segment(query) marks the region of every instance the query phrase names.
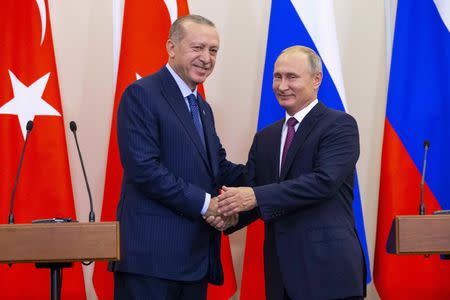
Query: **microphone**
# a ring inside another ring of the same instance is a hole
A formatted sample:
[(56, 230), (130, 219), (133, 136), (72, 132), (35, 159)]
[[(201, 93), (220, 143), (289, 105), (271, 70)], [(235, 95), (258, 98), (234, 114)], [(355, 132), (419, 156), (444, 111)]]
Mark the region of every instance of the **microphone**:
[(93, 203), (90, 188), (88, 181), (84, 164), (79, 146), (79, 145), (76, 132), (77, 130), (77, 126), (75, 122), (71, 120), (70, 125), (70, 129), (73, 133), (75, 140), (81, 165), (87, 189), (90, 202), (89, 222), (95, 222), (95, 214), (93, 208)]
[(427, 156), (428, 150), (430, 146), (430, 142), (427, 140), (425, 140), (424, 143), (424, 159), (423, 164), (422, 177), (420, 185), (420, 198), (419, 215), (425, 215), (424, 192), (424, 188), (425, 176), (426, 168)]
[(28, 137), (33, 127), (33, 121), (29, 120), (26, 125), (26, 134), (20, 158), (17, 172), (13, 187), (10, 204), (10, 210), (8, 220), (8, 224), (14, 224), (14, 217), (13, 210), (15, 194), (21, 169), (24, 155), (28, 139)]

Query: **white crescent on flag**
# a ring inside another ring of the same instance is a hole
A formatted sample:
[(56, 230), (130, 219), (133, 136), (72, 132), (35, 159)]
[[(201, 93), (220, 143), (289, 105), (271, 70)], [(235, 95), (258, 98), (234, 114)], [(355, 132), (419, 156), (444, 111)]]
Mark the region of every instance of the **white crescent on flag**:
[(17, 115), (19, 120), (21, 130), (24, 138), (26, 135), (26, 125), (29, 120), (34, 120), (35, 115), (61, 116), (61, 114), (45, 101), (41, 98), (47, 84), (50, 74), (48, 73), (40, 78), (29, 86), (28, 87), (19, 80), (12, 71), (9, 70), (10, 77), (14, 95), (14, 97), (0, 108), (0, 114), (10, 114)]
[(41, 37), (41, 46), (42, 44), (45, 36), (46, 30), (46, 11), (45, 0), (36, 0), (36, 2), (38, 6), (41, 19), (41, 26), (42, 30)]
[(171, 24), (177, 19), (178, 13), (177, 1), (175, 0), (164, 0), (166, 6), (169, 12), (170, 17), (171, 21)]

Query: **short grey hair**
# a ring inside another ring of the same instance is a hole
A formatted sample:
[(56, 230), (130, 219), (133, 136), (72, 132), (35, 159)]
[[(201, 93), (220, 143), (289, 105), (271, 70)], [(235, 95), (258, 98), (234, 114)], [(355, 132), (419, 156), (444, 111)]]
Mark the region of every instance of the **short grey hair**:
[(192, 15), (187, 15), (179, 18), (175, 20), (170, 29), (169, 34), (169, 39), (176, 42), (181, 40), (184, 36), (185, 32), (183, 25), (187, 22), (194, 22), (192, 23), (207, 25), (215, 28), (215, 24), (211, 21), (203, 16), (191, 14)]
[(317, 74), (322, 72), (322, 63), (321, 59), (316, 52), (312, 49), (308, 47), (297, 45), (286, 48), (286, 49), (283, 50), (279, 56), (280, 57), (285, 54), (300, 53), (307, 55), (309, 64), (310, 73), (313, 74)]

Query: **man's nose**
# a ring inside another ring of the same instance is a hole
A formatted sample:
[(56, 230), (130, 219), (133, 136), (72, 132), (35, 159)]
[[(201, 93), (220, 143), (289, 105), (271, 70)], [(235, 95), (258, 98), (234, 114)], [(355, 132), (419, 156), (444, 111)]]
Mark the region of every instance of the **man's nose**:
[(281, 78), (279, 82), (278, 88), (280, 91), (284, 91), (288, 89), (288, 83), (286, 79), (285, 78)]
[(205, 49), (201, 52), (200, 59), (202, 62), (202, 63), (207, 64), (211, 62), (212, 57), (208, 49)]

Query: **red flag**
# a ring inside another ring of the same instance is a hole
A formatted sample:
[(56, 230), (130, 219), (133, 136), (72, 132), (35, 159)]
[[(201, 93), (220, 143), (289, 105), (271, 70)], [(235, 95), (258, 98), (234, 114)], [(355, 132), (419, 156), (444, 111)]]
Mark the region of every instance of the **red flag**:
[[(55, 60), (47, 0), (2, 1), (0, 13), (0, 151), (0, 223), (7, 223), (9, 211), (9, 203), (20, 155), (24, 142), (26, 122), (34, 119), (34, 127), (29, 137), (20, 178), (18, 183), (14, 206), (15, 223), (29, 223), (34, 219), (58, 217), (70, 217), (75, 219), (75, 212), (69, 168), (60, 95)], [(33, 264), (15, 264), (11, 268), (6, 265), (0, 265), (0, 290), (2, 299), (48, 299), (50, 295), (50, 273), (48, 269), (36, 269)], [(85, 299), (85, 292), (81, 264), (77, 263), (73, 268), (63, 270), (62, 299)]]
[[(146, 76), (159, 70), (168, 60), (166, 49), (166, 44), (171, 24), (177, 17), (189, 14), (187, 0), (176, 0), (176, 7), (165, 6), (167, 1), (125, 0), (119, 65), (109, 147), (101, 221), (112, 221), (116, 219), (116, 209), (120, 194), (121, 182), (123, 174), (123, 170), (120, 162), (116, 130), (116, 118), (118, 105), (122, 94), (126, 87), (138, 78)], [(210, 286), (208, 292), (208, 300), (228, 299), (237, 291), (228, 238), (223, 236), (221, 252), (225, 275), (225, 284), (221, 287)], [(106, 263), (96, 262), (93, 281), (99, 299), (113, 299), (113, 274), (106, 271)]]
[(259, 220), (247, 226), (246, 243), (244, 259), (240, 297), (241, 300), (262, 300), (266, 299), (265, 293), (264, 274), (263, 241), (264, 243), (264, 225), (263, 221)]

